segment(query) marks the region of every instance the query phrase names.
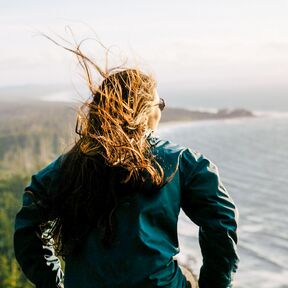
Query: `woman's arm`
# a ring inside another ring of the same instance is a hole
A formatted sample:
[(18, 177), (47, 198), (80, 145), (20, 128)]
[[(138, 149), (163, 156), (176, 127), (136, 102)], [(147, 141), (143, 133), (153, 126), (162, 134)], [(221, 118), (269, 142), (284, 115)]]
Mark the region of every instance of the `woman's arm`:
[(15, 256), (27, 278), (39, 288), (50, 288), (61, 287), (64, 276), (61, 267), (60, 260), (56, 257), (52, 246), (44, 246), (40, 238), (41, 233), (39, 225), (47, 220), (44, 209), (39, 208), (43, 205), (38, 205), (37, 202), (42, 200), (44, 195), (47, 196), (47, 191), (52, 187), (57, 165), (60, 159), (58, 159), (34, 175), (32, 177), (30, 185), (26, 187), (23, 196), (23, 205), (20, 211), (17, 213), (15, 221), (14, 244), (14, 248)]
[(216, 165), (199, 152), (193, 151), (187, 149), (182, 152), (180, 171), (181, 169), (181, 187), (182, 191), (181, 198), (182, 208), (187, 215), (193, 222), (199, 226), (199, 242), (203, 258), (203, 264), (200, 270), (199, 284), (200, 288), (225, 288), (232, 287), (232, 282), (234, 274), (238, 267), (238, 263), (240, 259), (237, 253), (237, 229), (239, 214), (234, 202), (221, 181)]

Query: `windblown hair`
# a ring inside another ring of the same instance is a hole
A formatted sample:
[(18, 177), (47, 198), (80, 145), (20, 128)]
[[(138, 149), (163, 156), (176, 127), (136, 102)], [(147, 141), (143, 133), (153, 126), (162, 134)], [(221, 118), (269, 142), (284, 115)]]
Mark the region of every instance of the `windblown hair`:
[[(118, 67), (104, 71), (94, 62), (84, 55), (79, 46), (74, 49), (64, 48), (76, 54), (86, 76), (88, 85), (93, 97), (82, 106), (77, 117), (76, 132), (79, 137), (72, 149), (63, 155), (63, 160), (59, 174), (60, 179), (57, 193), (53, 193), (47, 201), (51, 202), (49, 213), (52, 221), (43, 224), (42, 228), (46, 235), (42, 240), (47, 244), (52, 238), (57, 255), (65, 256), (76, 251), (78, 245), (92, 227), (96, 227), (100, 234), (104, 245), (108, 247), (113, 243), (113, 235), (117, 224), (113, 219), (113, 214), (121, 200), (139, 193), (148, 193), (145, 189), (145, 184), (150, 183), (149, 192), (158, 190), (166, 183), (163, 170), (150, 150), (150, 145), (147, 139), (149, 132), (147, 125), (147, 116), (152, 108), (155, 93), (156, 83), (153, 77), (145, 74), (138, 69), (125, 69)], [(91, 68), (98, 72), (103, 79), (99, 86), (93, 82)]]
[(122, 180), (126, 183), (132, 178), (137, 181), (144, 169), (152, 176), (152, 181), (159, 185), (162, 181), (162, 177), (151, 163), (151, 159), (146, 154), (149, 145), (144, 136), (148, 131), (147, 124), (145, 120), (151, 111), (155, 90), (155, 82), (153, 78), (147, 76), (136, 69), (127, 69), (110, 75), (102, 82), (99, 88), (93, 88), (93, 101), (84, 106), (84, 108), (88, 107), (88, 116), (79, 114), (76, 130), (80, 137), (79, 144), (79, 148), (82, 153), (88, 156), (100, 155), (106, 160), (106, 164), (113, 167), (118, 166), (125, 168), (128, 173), (126, 178)]

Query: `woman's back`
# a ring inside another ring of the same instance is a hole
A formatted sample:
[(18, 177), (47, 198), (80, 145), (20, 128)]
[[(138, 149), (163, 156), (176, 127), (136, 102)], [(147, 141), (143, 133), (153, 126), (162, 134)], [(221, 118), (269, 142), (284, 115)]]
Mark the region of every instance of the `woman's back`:
[[(200, 244), (203, 251), (204, 263), (200, 277), (200, 287), (211, 287), (212, 282), (217, 287), (229, 287), (231, 272), (236, 271), (238, 259), (235, 249), (237, 221), (237, 211), (232, 200), (225, 189), (220, 180), (216, 166), (203, 155), (167, 141), (162, 140), (158, 137), (151, 135), (147, 138), (152, 145), (151, 150), (164, 170), (164, 174), (168, 176), (177, 171), (171, 181), (158, 191), (150, 193), (133, 193), (133, 196), (121, 200), (114, 214), (116, 231), (114, 241), (109, 248), (104, 246), (99, 231), (95, 228), (91, 229), (88, 235), (78, 247), (76, 253), (65, 257), (65, 277), (64, 283), (66, 288), (83, 287), (121, 287), (125, 288), (158, 287), (187, 287), (187, 282), (173, 257), (179, 252), (177, 232), (177, 221), (181, 206), (186, 213), (200, 228)], [(44, 181), (47, 186), (54, 181), (49, 175), (55, 175), (60, 157), (52, 166), (34, 177), (34, 181), (25, 189), (33, 192), (40, 197), (40, 193), (34, 184)], [(17, 227), (22, 221), (23, 207), (16, 220), (16, 232), (22, 227)], [(147, 192), (149, 192), (149, 183), (147, 183)], [(59, 265), (55, 270), (60, 269)], [(40, 178), (44, 176), (46, 180)], [(22, 257), (26, 257), (25, 252)], [(219, 271), (218, 275), (215, 271)]]
[[(116, 226), (115, 238), (111, 247), (105, 248), (102, 243), (99, 233), (96, 228), (90, 232), (89, 236), (79, 254), (75, 257), (71, 256), (66, 259), (66, 272), (65, 283), (70, 287), (75, 287), (76, 278), (81, 283), (88, 282), (93, 287), (99, 287), (94, 283), (107, 283), (101, 287), (186, 287), (186, 282), (172, 257), (179, 252), (177, 234), (177, 221), (180, 208), (180, 182), (179, 173), (174, 174), (174, 178), (159, 191), (153, 192), (147, 189), (147, 193), (133, 193), (134, 195), (121, 201), (114, 213)], [(156, 138), (150, 138), (151, 142), (159, 143), (152, 149), (158, 161), (163, 161), (165, 165), (165, 175), (170, 175), (177, 167), (182, 149), (176, 145), (169, 144)], [(79, 263), (83, 263), (83, 275), (79, 277)]]

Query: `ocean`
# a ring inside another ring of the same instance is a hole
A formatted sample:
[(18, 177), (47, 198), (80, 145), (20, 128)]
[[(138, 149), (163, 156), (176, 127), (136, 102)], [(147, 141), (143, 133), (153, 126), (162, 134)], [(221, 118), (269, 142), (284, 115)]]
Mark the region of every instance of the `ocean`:
[[(288, 138), (288, 113), (282, 112), (257, 112), (258, 118), (240, 118), (236, 119), (177, 123), (160, 125), (157, 134), (162, 137), (200, 152), (207, 156), (218, 167), (221, 180), (239, 209), (238, 248), (240, 259), (237, 272), (234, 279), (234, 288), (288, 288)], [(198, 227), (186, 216), (181, 212), (178, 229), (179, 233), (180, 251), (178, 258), (179, 262), (188, 263), (195, 273), (199, 276), (199, 270), (202, 264), (202, 258), (198, 242)]]

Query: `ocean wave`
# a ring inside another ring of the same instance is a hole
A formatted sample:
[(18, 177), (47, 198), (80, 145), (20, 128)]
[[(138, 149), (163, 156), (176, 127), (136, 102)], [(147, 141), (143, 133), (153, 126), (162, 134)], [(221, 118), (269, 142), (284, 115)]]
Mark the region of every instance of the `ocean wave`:
[(256, 258), (262, 261), (265, 261), (265, 263), (272, 266), (277, 269), (285, 270), (288, 269), (288, 267), (287, 267), (278, 261), (274, 258), (265, 256), (266, 254), (267, 253), (263, 251), (259, 251), (256, 249), (251, 247), (251, 244), (244, 245), (242, 241), (242, 243), (238, 243), (238, 249), (241, 250), (245, 251), (247, 253), (251, 256), (253, 255), (253, 258)]

